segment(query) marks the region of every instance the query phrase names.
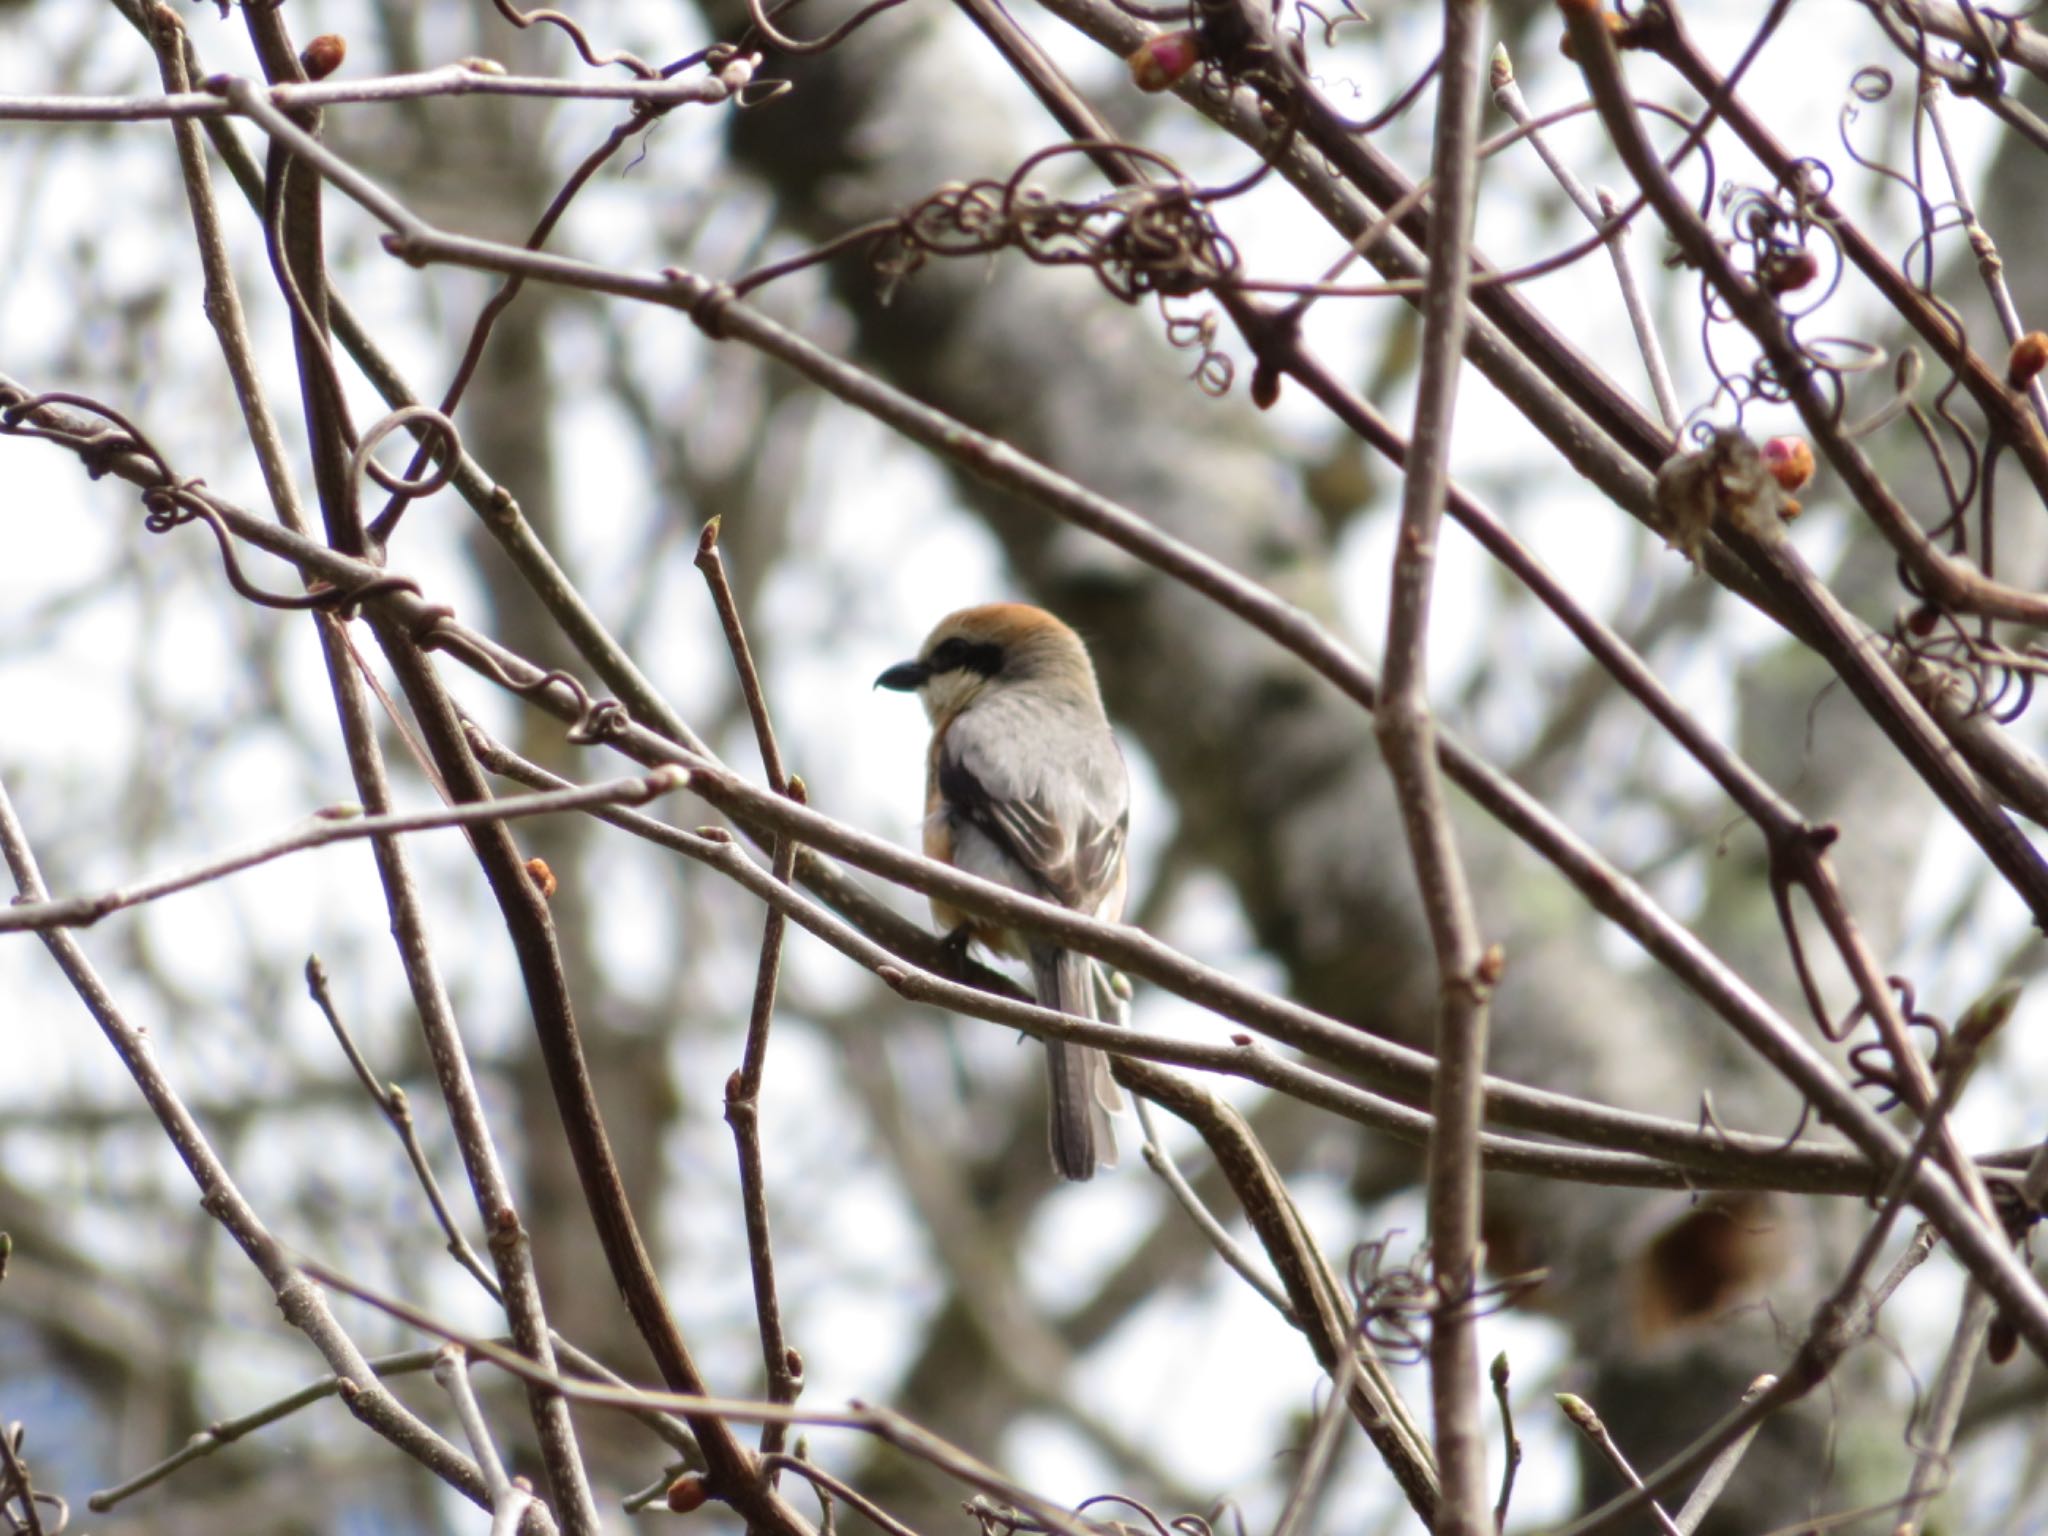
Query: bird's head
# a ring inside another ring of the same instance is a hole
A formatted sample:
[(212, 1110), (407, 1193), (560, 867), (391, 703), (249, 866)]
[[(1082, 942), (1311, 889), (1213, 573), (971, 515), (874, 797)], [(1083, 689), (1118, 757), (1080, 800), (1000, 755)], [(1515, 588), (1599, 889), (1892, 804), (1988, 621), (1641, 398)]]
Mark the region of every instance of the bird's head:
[(876, 686), (919, 693), (933, 722), (946, 721), (990, 688), (1025, 686), (1074, 690), (1079, 697), (1096, 699), (1095, 675), (1084, 645), (1072, 629), (1046, 611), (1026, 604), (1000, 603), (964, 609), (947, 616), (933, 629), (915, 659), (890, 667), (876, 679)]

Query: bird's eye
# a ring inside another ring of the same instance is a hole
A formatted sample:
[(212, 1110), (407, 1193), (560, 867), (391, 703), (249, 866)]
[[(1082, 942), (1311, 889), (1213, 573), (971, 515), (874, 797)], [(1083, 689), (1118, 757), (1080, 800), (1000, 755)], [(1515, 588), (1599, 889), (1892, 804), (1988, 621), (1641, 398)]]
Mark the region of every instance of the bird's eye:
[(926, 661), (929, 671), (935, 674), (958, 670), (974, 671), (984, 677), (993, 677), (1002, 669), (1003, 653), (1000, 645), (990, 642), (975, 642), (960, 636), (951, 636), (932, 649)]

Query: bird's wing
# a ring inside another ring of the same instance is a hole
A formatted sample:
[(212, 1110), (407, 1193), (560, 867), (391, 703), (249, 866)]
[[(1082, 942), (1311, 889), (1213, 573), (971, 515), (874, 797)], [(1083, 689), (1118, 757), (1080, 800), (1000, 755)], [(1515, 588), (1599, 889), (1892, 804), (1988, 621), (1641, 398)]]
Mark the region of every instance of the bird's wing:
[[(938, 791), (949, 814), (983, 834), (1053, 899), (1078, 910), (1093, 913), (1113, 888), (1123, 859), (1128, 817), (1121, 759), (1115, 758), (1113, 775), (1084, 753), (1062, 752), (1065, 742), (1035, 740), (1027, 760), (1046, 764), (1041, 772), (1020, 771), (1013, 761), (1027, 754), (992, 750), (994, 732), (968, 712), (955, 721), (936, 751)], [(1113, 757), (1117, 749), (1103, 731), (1104, 749)]]

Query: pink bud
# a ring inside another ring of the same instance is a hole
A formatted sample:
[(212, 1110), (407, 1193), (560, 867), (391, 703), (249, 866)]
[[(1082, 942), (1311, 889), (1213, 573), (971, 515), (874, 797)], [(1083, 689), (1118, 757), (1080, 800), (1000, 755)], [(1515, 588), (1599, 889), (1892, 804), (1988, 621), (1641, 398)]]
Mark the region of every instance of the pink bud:
[(1768, 439), (1762, 447), (1762, 456), (1767, 467), (1782, 489), (1788, 492), (1797, 491), (1811, 479), (1815, 469), (1815, 460), (1811, 447), (1802, 436), (1782, 436)]
[(1140, 90), (1154, 93), (1166, 90), (1187, 76), (1201, 62), (1201, 48), (1198, 34), (1190, 29), (1151, 36), (1125, 59), (1133, 80)]

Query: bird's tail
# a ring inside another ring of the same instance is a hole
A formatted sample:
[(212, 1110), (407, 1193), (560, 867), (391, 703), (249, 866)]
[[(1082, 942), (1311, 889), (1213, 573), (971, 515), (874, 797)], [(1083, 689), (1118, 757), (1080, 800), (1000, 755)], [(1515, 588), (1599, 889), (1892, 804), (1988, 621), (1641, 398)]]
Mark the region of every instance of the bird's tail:
[[(1120, 1105), (1120, 1095), (1110, 1074), (1108, 1057), (1101, 1051), (1063, 1041), (1046, 1041), (1051, 1107), (1050, 1140), (1054, 1168), (1062, 1178), (1078, 1182), (1091, 1178), (1098, 1166), (1113, 1167), (1117, 1161), (1112, 1111)], [(1065, 1013), (1095, 1020), (1090, 958), (1067, 950), (1033, 956), (1033, 972), (1040, 1005)]]

